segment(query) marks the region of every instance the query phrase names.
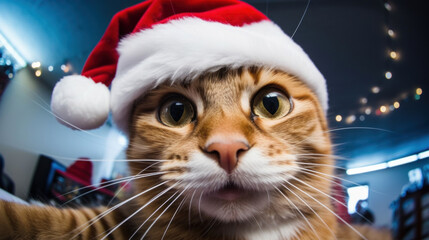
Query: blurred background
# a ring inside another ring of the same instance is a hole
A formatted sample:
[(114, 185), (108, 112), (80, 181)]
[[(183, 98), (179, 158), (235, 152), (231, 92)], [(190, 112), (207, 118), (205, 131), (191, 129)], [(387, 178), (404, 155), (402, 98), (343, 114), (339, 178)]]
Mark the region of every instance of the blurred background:
[[(327, 80), (330, 106), (327, 116), (330, 124), (341, 181), (344, 187), (336, 190), (345, 193), (344, 201), (349, 214), (356, 213), (356, 204), (372, 213), (374, 225), (392, 228), (404, 239), (423, 235), (424, 226), (429, 230), (429, 197), (427, 193), (429, 174), (429, 99), (427, 95), (429, 88), (428, 74), (429, 68), (429, 16), (427, 12), (427, 3), (423, 0), (317, 0), (247, 0), (276, 23), (304, 49)], [(49, 110), (50, 96), (53, 86), (61, 77), (71, 74), (79, 74), (87, 57), (102, 35), (113, 15), (118, 11), (139, 2), (135, 0), (75, 1), (55, 0), (0, 0), (0, 153), (3, 157), (1, 170), (6, 180), (2, 180), (16, 196), (26, 200), (30, 197), (61, 198), (67, 190), (91, 184), (101, 184), (128, 174), (124, 162), (112, 160), (125, 159), (124, 151), (128, 140), (108, 122), (101, 128), (87, 132), (73, 131), (59, 124)], [(118, 192), (118, 187), (111, 186), (86, 201), (106, 201)], [(410, 217), (413, 226), (422, 226), (407, 229), (401, 225)], [(81, 170), (89, 168), (93, 171), (86, 172)], [(69, 201), (71, 197), (57, 201)], [(88, 158), (91, 164), (87, 166)]]

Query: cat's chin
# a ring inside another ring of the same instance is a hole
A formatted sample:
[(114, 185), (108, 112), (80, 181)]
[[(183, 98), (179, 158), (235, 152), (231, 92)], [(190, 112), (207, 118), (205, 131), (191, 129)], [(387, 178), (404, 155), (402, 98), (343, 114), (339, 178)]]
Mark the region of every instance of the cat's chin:
[(234, 186), (227, 186), (216, 191), (203, 195), (201, 201), (199, 208), (207, 215), (223, 222), (237, 222), (246, 221), (261, 213), (269, 204), (269, 199), (266, 192), (261, 192), (250, 190), (241, 189)]
[(240, 199), (242, 199), (252, 195), (255, 192), (251, 191), (242, 189), (233, 184), (227, 184), (227, 185), (220, 189), (216, 191), (209, 194), (207, 196), (212, 197), (221, 200), (231, 202), (236, 201), (240, 201)]

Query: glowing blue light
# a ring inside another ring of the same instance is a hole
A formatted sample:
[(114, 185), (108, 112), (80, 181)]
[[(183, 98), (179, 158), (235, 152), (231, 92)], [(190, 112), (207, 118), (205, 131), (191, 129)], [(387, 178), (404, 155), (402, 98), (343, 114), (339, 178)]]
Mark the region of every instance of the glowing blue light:
[(2, 45), (6, 50), (14, 59), (16, 62), (16, 67), (19, 69), (25, 67), (27, 63), (26, 62), (24, 59), (11, 45), (1, 33), (0, 34), (0, 45)]
[(121, 134), (118, 138), (118, 142), (120, 145), (121, 146), (126, 146), (128, 142), (126, 137), (122, 135)]
[(387, 164), (388, 163), (382, 163), (378, 164), (361, 167), (349, 169), (345, 172), (349, 175), (352, 175), (369, 172), (385, 169), (388, 167)]
[(393, 167), (401, 165), (408, 163), (413, 162), (418, 160), (418, 157), (416, 153), (415, 155), (413, 155), (398, 159), (387, 162), (388, 167)]
[(358, 174), (375, 171), (384, 169), (398, 166), (406, 164), (429, 157), (429, 150), (401, 158), (392, 160), (387, 162), (379, 163), (380, 164), (371, 165), (355, 168), (351, 168), (346, 171), (347, 175), (353, 175)]
[(429, 150), (422, 152), (418, 154), (418, 158), (421, 159), (423, 159), (429, 157)]

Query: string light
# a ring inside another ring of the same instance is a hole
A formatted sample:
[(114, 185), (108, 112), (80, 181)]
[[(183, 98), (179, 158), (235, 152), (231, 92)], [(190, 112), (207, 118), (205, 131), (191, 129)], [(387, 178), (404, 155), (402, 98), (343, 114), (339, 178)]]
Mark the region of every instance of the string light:
[(341, 122), (342, 120), (342, 116), (341, 115), (337, 115), (336, 118), (335, 118), (337, 122)]
[(370, 107), (369, 107), (365, 109), (365, 113), (366, 115), (370, 115), (372, 111)]
[(398, 59), (398, 55), (396, 51), (390, 51), (390, 55), (389, 53), (390, 57), (394, 60), (397, 60)]
[(34, 69), (42, 67), (41, 66), (41, 62), (33, 62), (31, 65), (31, 67)]
[(420, 96), (421, 94), (422, 96), (422, 89), (421, 88), (417, 88), (416, 90), (416, 94)]
[[(370, 116), (369, 115), (373, 114), (377, 116), (380, 116), (384, 114), (389, 114), (387, 113), (392, 112), (401, 107), (401, 101), (406, 101), (411, 97), (417, 101), (421, 99), (421, 95), (424, 91), (420, 88), (415, 88), (410, 91), (406, 92), (402, 92), (397, 96), (393, 98), (396, 100), (391, 100), (389, 104), (385, 104), (375, 108), (371, 106), (366, 106), (362, 108), (352, 111), (351, 111), (349, 116), (353, 115), (355, 116), (355, 120), (358, 119), (362, 121), (366, 120), (366, 119), (364, 115)], [(348, 123), (352, 122), (351, 120), (347, 120), (347, 118), (346, 117), (344, 123)], [(342, 115), (338, 115), (336, 116), (340, 116)]]
[(36, 71), (35, 74), (36, 77), (40, 77), (42, 73), (42, 71), (40, 69)]
[[(420, 100), (423, 92), (421, 88), (413, 88), (406, 91), (402, 91), (395, 97), (391, 100), (383, 99), (376, 99), (375, 96), (360, 97), (358, 100), (361, 105), (356, 109), (352, 110), (348, 113), (342, 113), (335, 116), (335, 120), (338, 122), (343, 122), (347, 124), (355, 123), (358, 118), (362, 122), (366, 120), (367, 116), (373, 115), (380, 116), (394, 111), (400, 108), (403, 101), (406, 101), (411, 99)], [(385, 32), (387, 40), (386, 67), (389, 71), (384, 71), (384, 77), (387, 79), (392, 79), (394, 69), (391, 69), (393, 61), (399, 60), (401, 57), (401, 50), (395, 47), (393, 40), (398, 34), (395, 29), (395, 28), (388, 25), (391, 21), (387, 18)], [(389, 18), (394, 6), (392, 6), (388, 0), (385, 0), (383, 5)], [(384, 86), (373, 86), (369, 89), (371, 94), (379, 94)], [(384, 102), (384, 105), (373, 105), (378, 103), (376, 102)], [(344, 122), (342, 116), (348, 116), (344, 118)], [(383, 84), (387, 84), (386, 80)], [(380, 97), (383, 95), (376, 95)]]
[(395, 109), (398, 109), (400, 106), (400, 104), (397, 100), (396, 103), (395, 101), (393, 105)]
[(48, 69), (49, 72), (51, 72), (55, 69), (54, 68), (53, 66), (49, 66)]
[(20, 55), (4, 36), (0, 33), (0, 44), (12, 57), (15, 61), (15, 70), (21, 69), (22, 68), (26, 66), (27, 64), (26, 60)]
[(380, 92), (380, 88), (376, 86), (375, 86), (371, 88), (371, 91), (375, 94), (379, 93)]
[(61, 70), (66, 73), (68, 73), (70, 71), (70, 67), (68, 63), (67, 65), (64, 64), (61, 65)]
[(387, 79), (391, 79), (392, 77), (392, 73), (389, 71), (388, 70), (385, 74), (385, 78)]
[(13, 73), (9, 73), (8, 76), (9, 79), (11, 79), (15, 76), (14, 75)]
[(348, 116), (345, 120), (346, 123), (348, 124), (352, 124), (356, 119), (355, 115), (352, 115)]
[(391, 11), (392, 10), (392, 6), (388, 3), (386, 3), (388, 2), (384, 3), (384, 6), (387, 11)]

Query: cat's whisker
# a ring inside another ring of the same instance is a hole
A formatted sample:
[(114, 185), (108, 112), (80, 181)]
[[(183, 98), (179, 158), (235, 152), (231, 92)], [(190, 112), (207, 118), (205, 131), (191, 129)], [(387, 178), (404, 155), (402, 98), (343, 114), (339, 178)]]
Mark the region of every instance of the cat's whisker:
[(186, 188), (179, 193), (181, 194), (178, 194), (176, 198), (164, 209), (160, 214), (152, 223), (148, 228), (141, 238), (141, 240), (144, 239), (144, 238), (148, 233), (154, 225), (159, 219), (172, 205), (186, 190), (188, 188)]
[[(141, 174), (138, 176), (133, 176), (124, 180), (118, 181), (108, 184), (103, 184), (102, 186), (98, 187), (95, 188), (91, 190), (81, 194), (73, 198), (62, 204), (63, 206), (81, 197), (96, 191), (110, 186), (118, 184), (123, 182), (136, 180), (137, 179), (159, 175), (161, 175), (166, 173), (168, 172), (157, 172), (155, 173)], [(90, 186), (85, 186), (87, 187), (80, 188), (83, 189), (90, 188)]]
[(20, 81), (15, 81), (15, 84), (17, 84), (21, 86), (21, 88), (19, 88), (29, 93), (35, 97), (43, 103), (46, 107), (50, 107), (50, 104), (45, 101), (37, 92), (29, 88), (24, 83)]
[(180, 191), (177, 191), (174, 193), (165, 201), (154, 211), (153, 211), (151, 215), (149, 215), (142, 224), (140, 224), (139, 228), (136, 229), (136, 230), (129, 239), (132, 239), (144, 225), (146, 222), (150, 220), (152, 216), (156, 213), (171, 199)]
[(202, 198), (204, 191), (205, 190), (203, 190), (200, 195), (199, 199), (198, 208), (200, 221), (203, 222), (201, 211), (201, 204)]
[(323, 158), (321, 157), (331, 158), (337, 160), (351, 160), (346, 158), (345, 158), (341, 156), (330, 154), (311, 153), (298, 153), (293, 155), (300, 156), (304, 156), (308, 157), (307, 156), (319, 157)]
[(171, 160), (157, 159), (114, 159), (112, 160), (94, 160), (97, 161), (105, 161), (122, 162), (140, 162), (144, 163), (149, 162), (166, 162)]
[(125, 200), (106, 210), (95, 217), (91, 219), (86, 223), (76, 228), (76, 230), (83, 228), (82, 230), (72, 237), (72, 239), (76, 238), (78, 236), (100, 219), (111, 213), (113, 211), (129, 202), (142, 195), (165, 184), (171, 181), (172, 180), (169, 180), (162, 182), (133, 196)]
[[(135, 179), (129, 179), (124, 185), (120, 187), (120, 188), (111, 199), (107, 205), (108, 206), (110, 206), (112, 202), (118, 195), (130, 182), (134, 180)], [(134, 176), (137, 176), (141, 174), (148, 169), (153, 166), (157, 164), (159, 164), (159, 162), (156, 162), (152, 164), (142, 170), (137, 174)]]
[(267, 187), (265, 187), (265, 190), (267, 194), (267, 197), (268, 203), (272, 204), (271, 203), (271, 199), (269, 191)]
[[(328, 181), (332, 184), (342, 187), (344, 187), (345, 186), (341, 183), (337, 182), (337, 181), (332, 179), (332, 178), (325, 177), (312, 173), (308, 172), (304, 173), (306, 174), (320, 178)], [(344, 196), (344, 194), (331, 193), (331, 195), (342, 196)], [(299, 168), (299, 167), (295, 169), (302, 170), (308, 170), (304, 168)], [(357, 185), (355, 186), (360, 186), (362, 185), (356, 183)]]
[(191, 216), (192, 202), (195, 194), (197, 190), (197, 187), (193, 192), (193, 193), (190, 200), (188, 211), (188, 224), (190, 228), (191, 226)]
[(213, 219), (207, 224), (208, 226), (203, 227), (207, 229), (201, 234), (201, 237), (203, 237), (210, 232), (210, 231), (218, 221), (216, 220), (218, 219), (213, 218), (215, 219)]
[[(347, 208), (348, 206), (342, 202), (328, 194), (327, 194), (316, 188), (312, 186), (304, 181), (303, 181), (296, 177), (292, 176), (290, 176), (290, 177), (299, 182), (316, 191), (329, 198), (333, 201)], [(366, 217), (361, 214), (357, 212), (356, 213), (363, 218), (368, 222), (370, 222)], [(292, 183), (288, 182), (286, 182), (290, 184)]]
[(275, 188), (289, 203), (289, 204), (293, 206), (303, 218), (307, 224), (313, 232), (318, 239), (320, 240), (320, 236), (317, 233), (313, 226), (309, 221), (308, 219), (296, 205), (296, 204), (291, 201), (278, 187), (275, 187)]
[[(314, 176), (318, 176), (317, 174), (318, 174), (328, 177), (324, 179), (327, 179), (333, 178), (335, 179), (347, 182), (356, 186), (360, 186), (362, 185), (352, 181), (350, 181), (346, 179), (330, 174), (323, 173), (319, 171), (309, 169), (301, 167), (289, 166), (290, 168), (297, 169), (299, 171), (305, 171), (307, 175), (308, 174), (311, 175), (310, 173), (313, 173), (317, 175)], [(320, 178), (324, 178), (320, 176), (319, 176)], [(307, 172), (311, 172), (309, 173)]]
[(346, 168), (337, 166), (335, 165), (327, 164), (311, 163), (299, 162), (298, 165), (302, 165), (317, 166), (325, 166), (327, 167), (339, 169), (346, 170)]
[(334, 215), (341, 221), (357, 234), (363, 239), (365, 240), (369, 240), (366, 238), (358, 231), (346, 221), (342, 218), (336, 213), (327, 206), (306, 192), (300, 189), (300, 188), (289, 182), (288, 181), (289, 185), (290, 185), (295, 188), (299, 191), (303, 193), (319, 204), (327, 210), (332, 214)]
[[(296, 169), (299, 171), (304, 171), (305, 173), (306, 174), (317, 177), (323, 179), (324, 179), (338, 186), (344, 187), (344, 185), (332, 179), (335, 176), (326, 174), (326, 175), (330, 177), (326, 177), (318, 175), (316, 174), (323, 174), (320, 172), (316, 171), (312, 171), (312, 170), (300, 167), (290, 167)], [(354, 186), (360, 186), (362, 185), (354, 182), (349, 182)], [(379, 192), (375, 190), (369, 190), (372, 192), (384, 195), (386, 194)], [(336, 178), (339, 180), (341, 180), (345, 181), (347, 180), (340, 178)]]
[(32, 99), (33, 103), (34, 103), (47, 112), (56, 118), (60, 120), (73, 128), (89, 135), (100, 139), (105, 139), (105, 137), (100, 136), (91, 132), (80, 128), (72, 124), (64, 119), (60, 117), (54, 113), (49, 109), (43, 106), (39, 103), (33, 100)]
[[(381, 131), (391, 133), (395, 133), (391, 131), (390, 130), (378, 128), (368, 127), (345, 127), (343, 128), (332, 129), (328, 130), (322, 132), (325, 133), (330, 133), (339, 131), (352, 130), (370, 130)], [(311, 140), (315, 141), (319, 139), (324, 142), (325, 138), (321, 136), (309, 136), (296, 143), (293, 144), (295, 145), (299, 145), (304, 142)]]
[(339, 131), (350, 130), (372, 130), (386, 132), (390, 133), (394, 133), (393, 131), (385, 129), (380, 128), (368, 127), (342, 127), (344, 128), (339, 128), (331, 129), (323, 132), (328, 133), (330, 133)]
[(70, 126), (71, 126), (75, 129), (79, 130), (89, 135), (102, 139), (104, 139), (104, 137), (98, 135), (83, 129), (79, 128), (76, 126), (63, 119), (54, 113), (50, 110), (50, 104), (45, 101), (39, 94), (32, 90), (28, 89), (28, 87), (26, 87), (19, 81), (15, 81), (19, 84), (23, 86), (21, 89), (25, 89), (26, 91), (32, 93), (30, 94), (37, 98), (43, 103), (40, 103), (36, 101), (33, 99), (31, 99), (32, 102), (51, 115), (60, 120), (66, 123)]
[(309, 7), (310, 1), (311, 0), (308, 0), (307, 4), (304, 11), (298, 24), (295, 30), (291, 36), (291, 39), (293, 39), (293, 38), (300, 26), (306, 14)]
[[(353, 185), (354, 186), (362, 186), (361, 184), (345, 179), (334, 175), (328, 174), (313, 170), (305, 168), (299, 167), (295, 167), (289, 166), (292, 168), (294, 168), (298, 170), (299, 171), (305, 171), (306, 173), (307, 174), (316, 176), (320, 178), (328, 179), (333, 178), (342, 181), (346, 182)], [(386, 195), (385, 193), (377, 191), (373, 189), (370, 190), (370, 191), (378, 194), (385, 195)], [(320, 176), (318, 174), (322, 175), (328, 177), (326, 178)], [(314, 173), (315, 174), (310, 174), (310, 173)]]
[[(78, 159), (80, 161), (95, 162), (143, 162), (141, 163), (150, 162), (167, 162), (172, 160), (164, 159)], [(77, 159), (75, 158), (68, 157), (55, 155), (54, 154), (46, 153), (43, 152), (40, 154), (52, 157), (56, 159), (58, 159), (70, 161), (76, 161)]]
[[(303, 199), (293, 191), (285, 185), (283, 183), (282, 186), (288, 190), (291, 193), (295, 196), (309, 208), (321, 222), (325, 225), (329, 232), (331, 232), (332, 236), (334, 236), (336, 240), (337, 239), (334, 232), (331, 229), (327, 224), (313, 208)], [(286, 183), (290, 183), (286, 180), (285, 181)]]
[[(163, 240), (171, 224), (177, 213), (183, 205), (186, 199), (187, 198), (183, 198), (183, 199), (177, 208), (170, 220), (162, 236), (161, 240)], [(182, 191), (184, 192), (186, 189), (186, 188)]]
[[(89, 185), (76, 189), (74, 189), (63, 194), (61, 195), (63, 196), (80, 191), (88, 188), (96, 187), (99, 185), (97, 184), (91, 184), (93, 185)], [(105, 182), (102, 184), (115, 183), (121, 183), (122, 180), (127, 180), (127, 179), (135, 177), (135, 175), (131, 176), (128, 176), (116, 179), (113, 179)]]
[(255, 216), (252, 216), (253, 219), (258, 226), (261, 232), (263, 231), (262, 227), (259, 222), (256, 218)]
[(123, 220), (107, 233), (101, 240), (103, 240), (106, 238), (122, 225), (141, 211), (146, 207), (163, 195), (173, 188), (179, 184), (177, 183), (176, 183), (159, 193), (154, 197), (147, 202), (141, 207), (132, 214), (127, 217), (127, 218)]
[[(139, 174), (132, 175), (110, 180), (105, 182), (104, 181), (102, 186), (99, 187), (102, 188), (106, 186), (104, 185), (111, 183), (115, 183), (110, 185), (112, 185), (117, 184), (123, 182), (123, 180), (126, 180), (141, 176), (144, 174), (137, 173)], [(80, 191), (85, 189), (99, 186), (99, 184), (91, 184), (93, 185), (89, 185), (76, 189), (74, 189), (70, 191), (63, 194), (61, 195), (63, 196)], [(148, 174), (161, 173), (159, 172), (152, 172), (150, 173), (146, 173)]]

